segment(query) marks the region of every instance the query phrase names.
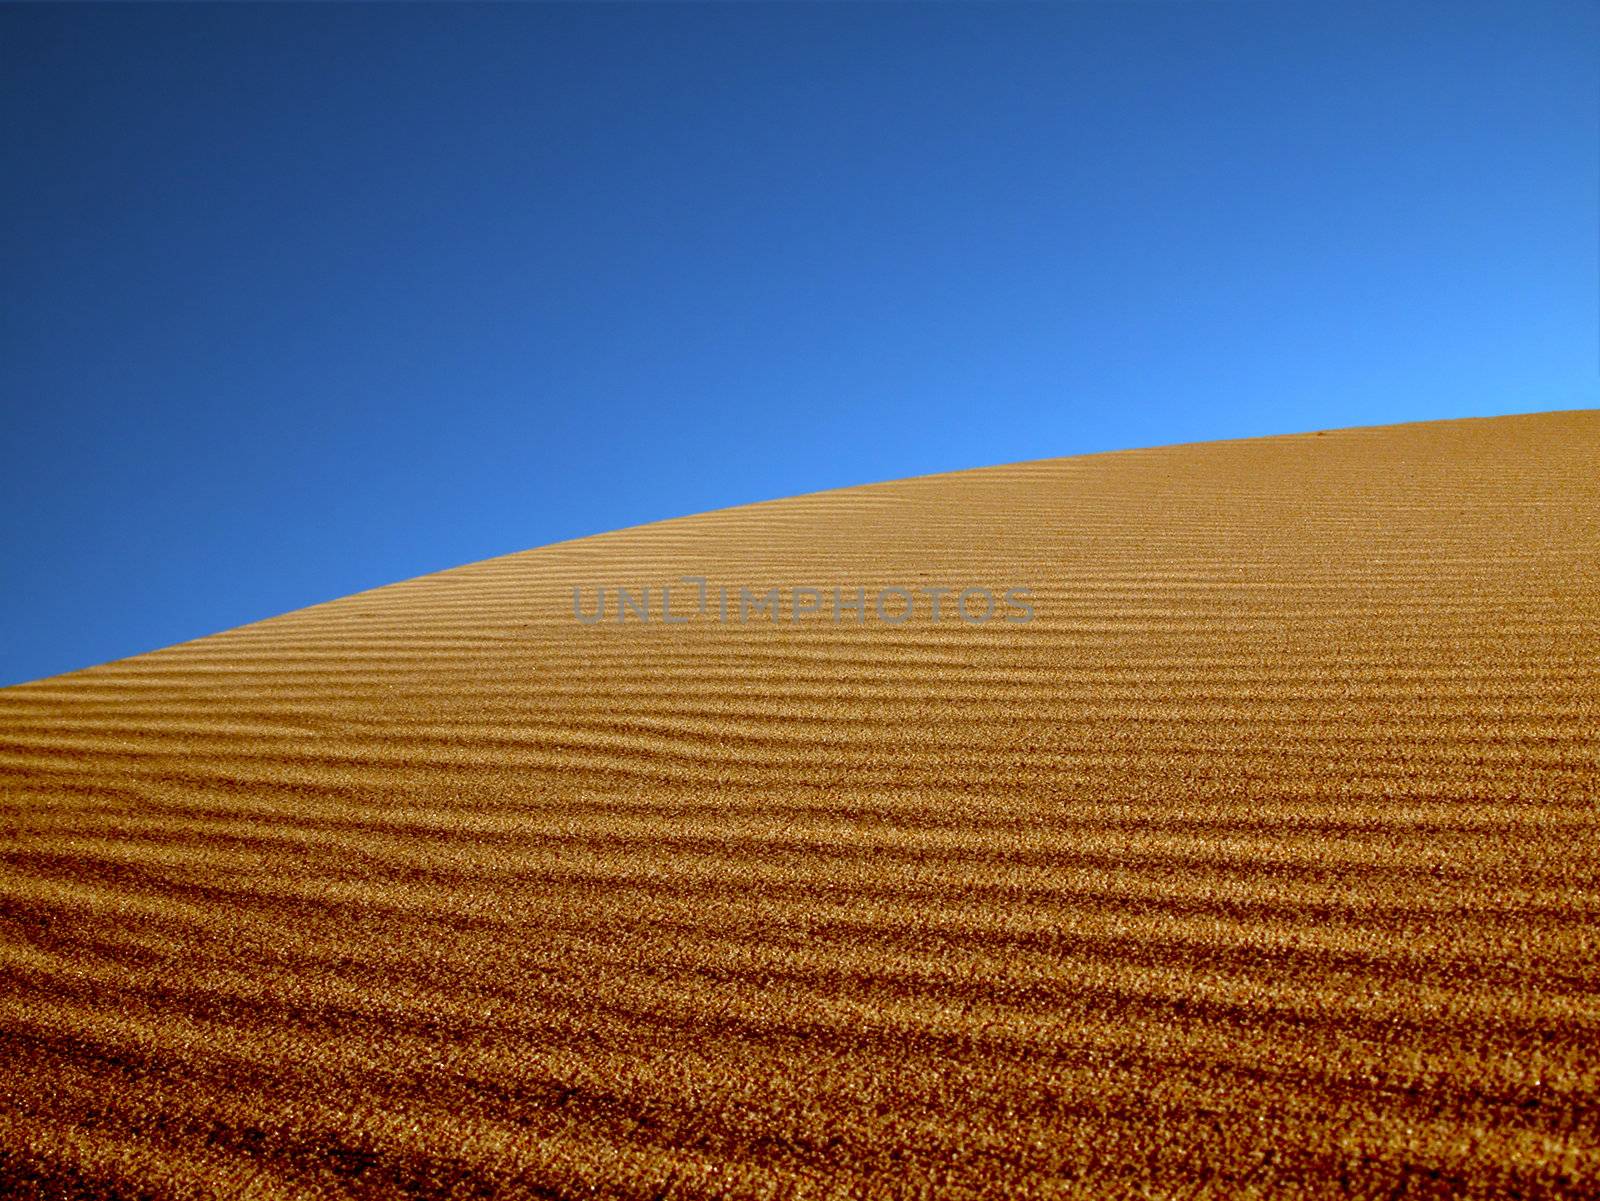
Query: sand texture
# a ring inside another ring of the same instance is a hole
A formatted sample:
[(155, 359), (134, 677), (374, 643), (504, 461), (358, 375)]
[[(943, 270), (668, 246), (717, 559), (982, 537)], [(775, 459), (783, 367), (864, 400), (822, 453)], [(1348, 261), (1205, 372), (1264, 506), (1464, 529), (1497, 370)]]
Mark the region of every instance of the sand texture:
[[(1568, 412), (1195, 445), (1040, 462), (853, 488), (623, 530), (426, 576), (125, 661), (0, 692), (0, 1195), (27, 1197), (1181, 1197), (1600, 1196), (1600, 412)], [(688, 574), (734, 588), (1030, 587), (1033, 622), (730, 620), (576, 622), (571, 589), (660, 587)]]

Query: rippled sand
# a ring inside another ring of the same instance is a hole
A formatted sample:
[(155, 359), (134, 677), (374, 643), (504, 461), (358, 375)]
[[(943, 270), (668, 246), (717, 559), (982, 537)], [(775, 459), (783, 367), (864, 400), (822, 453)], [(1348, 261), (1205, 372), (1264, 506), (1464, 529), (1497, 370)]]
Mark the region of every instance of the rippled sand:
[[(863, 487), (697, 516), (530, 551), (387, 587), (162, 651), (0, 693), (0, 1194), (27, 1196), (1023, 1197), (1596, 1194), (1600, 1179), (1600, 413), (1571, 412), (1196, 445), (1040, 462)], [(577, 623), (572, 588), (659, 587), (688, 574), (728, 588), (1029, 587), (1033, 622), (765, 620)]]

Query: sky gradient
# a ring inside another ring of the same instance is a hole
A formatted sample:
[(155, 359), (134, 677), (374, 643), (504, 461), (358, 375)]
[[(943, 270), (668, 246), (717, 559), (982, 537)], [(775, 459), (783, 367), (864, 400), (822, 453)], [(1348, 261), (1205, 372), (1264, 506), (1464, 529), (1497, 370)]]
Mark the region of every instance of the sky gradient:
[(0, 10), (0, 566), (0, 685), (80, 668), (483, 557), (685, 513), (907, 475), (1137, 446), (1359, 425), (1600, 406), (1600, 5), (1526, 1), (1500, 4), (1131, 3), (1038, 5), (8, 6)]

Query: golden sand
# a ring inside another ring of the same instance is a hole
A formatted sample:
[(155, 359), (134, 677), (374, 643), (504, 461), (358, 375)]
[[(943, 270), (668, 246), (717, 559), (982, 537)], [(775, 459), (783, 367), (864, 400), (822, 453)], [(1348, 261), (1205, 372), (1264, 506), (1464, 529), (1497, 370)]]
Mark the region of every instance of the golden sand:
[[(868, 486), (690, 517), (512, 555), (364, 593), (148, 655), (0, 692), (0, 1194), (27, 1196), (1029, 1197), (1596, 1194), (1600, 1174), (1600, 412), (1568, 412), (1196, 445), (1016, 465)], [(1034, 621), (989, 621), (574, 621), (572, 589), (661, 587), (685, 575), (725, 588), (1029, 587)]]

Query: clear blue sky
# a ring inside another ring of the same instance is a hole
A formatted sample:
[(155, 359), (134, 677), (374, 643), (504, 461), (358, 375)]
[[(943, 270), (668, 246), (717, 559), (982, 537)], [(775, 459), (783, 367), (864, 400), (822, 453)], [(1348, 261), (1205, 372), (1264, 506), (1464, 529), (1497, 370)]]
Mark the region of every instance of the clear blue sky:
[(8, 6), (0, 10), (0, 580), (0, 684), (121, 657), (431, 570), (617, 527), (805, 491), (971, 466), (1150, 444), (1599, 404), (1600, 5), (1445, 3), (1122, 3), (1043, 6)]

